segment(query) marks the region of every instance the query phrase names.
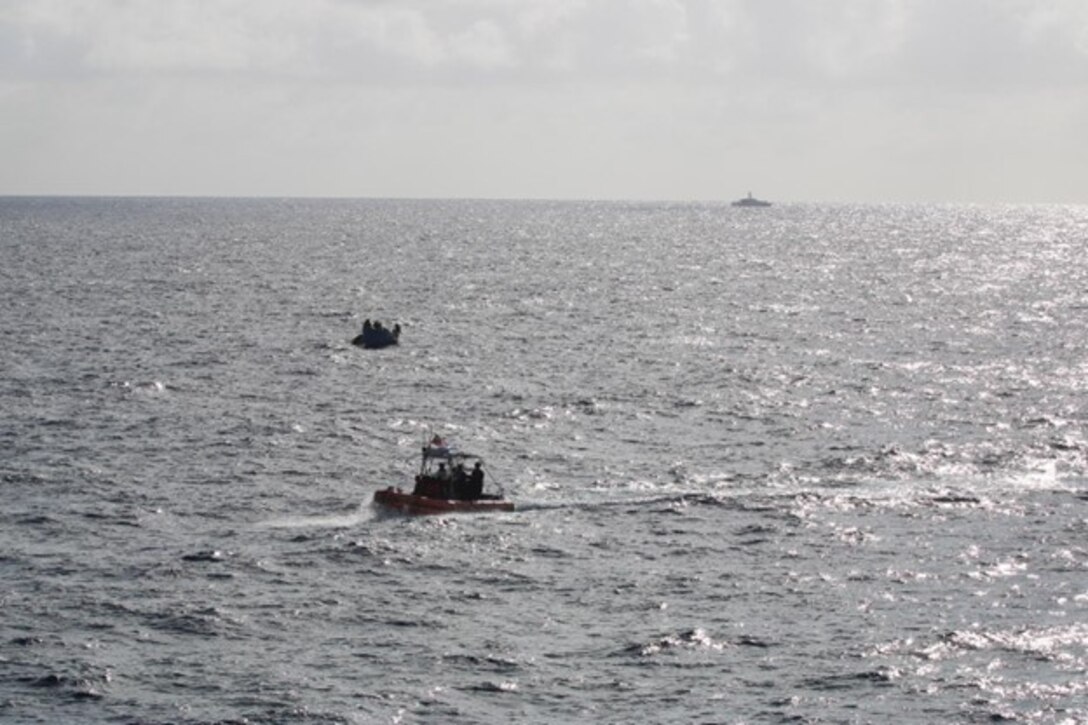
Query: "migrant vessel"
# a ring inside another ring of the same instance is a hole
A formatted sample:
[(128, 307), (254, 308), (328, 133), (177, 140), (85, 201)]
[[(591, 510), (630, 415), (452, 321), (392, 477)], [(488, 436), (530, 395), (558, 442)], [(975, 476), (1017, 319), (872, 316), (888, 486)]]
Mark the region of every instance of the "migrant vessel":
[(400, 324), (395, 324), (392, 329), (385, 328), (378, 320), (373, 323), (368, 318), (363, 324), (361, 333), (351, 340), (352, 344), (367, 349), (379, 349), (399, 344), (401, 329)]
[(454, 450), (440, 436), (434, 436), (422, 449), (420, 469), (415, 478), (411, 492), (406, 492), (399, 487), (391, 486), (374, 493), (374, 505), (411, 515), (471, 512), (514, 511), (514, 503), (506, 499), (501, 491), (485, 492), (485, 476), (482, 458), (476, 455)]
[(744, 198), (732, 202), (732, 206), (737, 207), (767, 207), (771, 206), (771, 202), (755, 198), (749, 190), (748, 196)]

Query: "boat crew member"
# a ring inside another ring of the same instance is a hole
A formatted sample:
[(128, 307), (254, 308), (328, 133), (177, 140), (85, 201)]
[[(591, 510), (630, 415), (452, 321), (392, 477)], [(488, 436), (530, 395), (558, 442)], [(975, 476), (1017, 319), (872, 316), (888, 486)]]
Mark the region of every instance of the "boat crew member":
[(484, 474), (481, 467), (481, 463), (477, 461), (469, 477), (469, 482), (467, 488), (467, 493), (466, 498), (473, 500), (481, 498), (483, 490)]
[(451, 498), (451, 494), (450, 485), (451, 481), (450, 472), (446, 467), (446, 463), (439, 463), (439, 466), (434, 477), (440, 482), (441, 492), (442, 496), (447, 499)]
[(466, 499), (470, 498), (467, 486), (467, 477), (462, 462), (455, 465), (452, 476), (452, 490), (453, 494), (452, 498), (461, 499)]

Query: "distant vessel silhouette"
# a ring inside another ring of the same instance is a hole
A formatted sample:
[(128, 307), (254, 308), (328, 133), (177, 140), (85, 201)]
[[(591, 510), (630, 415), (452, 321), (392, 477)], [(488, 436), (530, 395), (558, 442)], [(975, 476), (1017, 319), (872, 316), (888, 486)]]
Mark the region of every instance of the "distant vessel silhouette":
[(748, 196), (733, 202), (732, 205), (736, 207), (767, 207), (771, 206), (771, 202), (755, 198), (749, 190)]
[(376, 321), (372, 324), (368, 317), (363, 324), (361, 333), (351, 340), (352, 344), (367, 349), (379, 349), (398, 344), (401, 328), (399, 324), (395, 324), (392, 330), (383, 327), (381, 323)]

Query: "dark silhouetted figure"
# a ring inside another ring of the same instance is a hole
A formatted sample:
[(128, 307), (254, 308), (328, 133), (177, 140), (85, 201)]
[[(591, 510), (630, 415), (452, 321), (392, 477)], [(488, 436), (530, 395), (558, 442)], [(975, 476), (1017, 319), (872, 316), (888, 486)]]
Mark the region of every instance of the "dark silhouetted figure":
[(476, 462), (468, 481), (466, 498), (472, 500), (481, 498), (483, 493), (484, 477), (480, 462)]
[(452, 476), (453, 498), (460, 499), (468, 499), (467, 478), (463, 464), (459, 463), (454, 466)]

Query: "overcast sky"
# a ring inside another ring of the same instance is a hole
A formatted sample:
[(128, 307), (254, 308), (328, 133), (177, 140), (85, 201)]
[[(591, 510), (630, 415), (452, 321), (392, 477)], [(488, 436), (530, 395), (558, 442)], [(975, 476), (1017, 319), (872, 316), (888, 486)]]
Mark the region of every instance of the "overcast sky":
[(0, 0), (0, 194), (86, 194), (720, 200), (753, 193), (778, 201), (843, 201), (1088, 202), (1088, 2), (1082, 0), (101, 0)]

